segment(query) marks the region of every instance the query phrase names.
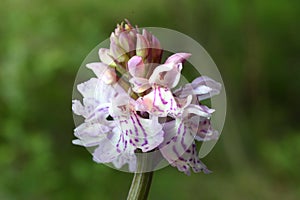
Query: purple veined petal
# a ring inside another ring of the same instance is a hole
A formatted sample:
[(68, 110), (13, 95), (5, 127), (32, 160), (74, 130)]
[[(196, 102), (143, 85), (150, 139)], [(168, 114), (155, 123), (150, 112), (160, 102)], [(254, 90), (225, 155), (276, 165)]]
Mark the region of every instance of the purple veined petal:
[(138, 56), (133, 56), (128, 62), (128, 69), (130, 74), (134, 77), (141, 77), (141, 78), (145, 77), (145, 66), (143, 62), (142, 57)]
[(109, 49), (101, 48), (100, 48), (98, 53), (99, 55), (100, 60), (104, 63), (111, 66), (116, 66), (115, 62), (114, 61), (111, 56), (113, 55), (110, 54), (110, 50)]
[(125, 149), (126, 145), (135, 148), (140, 148), (143, 152), (147, 152), (152, 150), (162, 143), (164, 134), (162, 130), (162, 125), (158, 121), (157, 117), (150, 119), (145, 119), (141, 117), (134, 112), (131, 112), (131, 115), (126, 119), (120, 119), (116, 121), (117, 124), (116, 129), (120, 129), (117, 131), (121, 132), (119, 141), (118, 142), (117, 147), (124, 145), (123, 138), (125, 142)]
[(139, 135), (129, 134), (129, 138), (132, 140), (132, 144), (143, 151), (143, 152), (147, 152), (152, 150), (159, 146), (163, 141), (164, 139), (164, 133), (162, 130), (162, 126), (158, 121), (158, 117), (154, 116), (149, 119), (145, 119), (139, 116), (135, 113), (132, 113), (131, 118), (132, 122), (132, 126), (133, 125), (131, 130), (135, 132), (137, 130)]
[(129, 80), (129, 82), (134, 85), (133, 86), (132, 90), (137, 93), (141, 93), (145, 91), (151, 87), (148, 80), (144, 78), (142, 78), (134, 77)]
[(133, 146), (134, 148), (138, 148), (145, 152), (149, 151), (155, 148), (163, 141), (163, 137), (162, 126), (158, 121), (158, 117), (151, 117), (151, 119), (145, 119), (139, 116), (136, 112), (132, 110), (134, 102), (128, 95), (120, 95), (113, 99), (110, 109), (110, 114), (114, 119), (116, 127), (114, 129), (114, 133), (120, 139), (113, 141), (116, 142), (116, 146), (120, 152), (127, 148), (127, 146)]
[(195, 135), (186, 127), (184, 123), (185, 122), (178, 118), (176, 120), (169, 122), (165, 123), (165, 125), (163, 128), (164, 134), (165, 132), (164, 138), (165, 136), (164, 141), (160, 146), (159, 148), (162, 154), (170, 164), (177, 160), (181, 160), (182, 156), (190, 146), (193, 143)]
[[(196, 131), (197, 133), (195, 139), (195, 140), (200, 141), (206, 141), (217, 140), (219, 137), (219, 133), (218, 131), (213, 129), (211, 125), (210, 119), (201, 119)], [(195, 116), (193, 117), (197, 117), (199, 116)]]
[(189, 53), (178, 53), (174, 54), (169, 57), (168, 58), (165, 62), (165, 64), (171, 63), (178, 64), (183, 62), (191, 56), (191, 54)]
[(124, 165), (128, 163), (129, 171), (133, 171), (132, 172), (136, 170), (136, 157), (134, 153), (135, 148), (129, 145), (127, 139), (124, 139), (124, 135), (122, 135), (118, 128), (115, 127), (113, 131), (107, 135), (107, 136), (99, 145), (95, 150), (93, 154), (93, 160), (99, 163), (107, 163), (112, 162), (113, 164), (116, 168), (120, 168), (124, 166)]
[(94, 108), (92, 111), (88, 112), (89, 114), (86, 118), (85, 122), (97, 122), (108, 125), (106, 118), (109, 116), (109, 111), (110, 103), (103, 103), (105, 104), (101, 104)]
[(189, 105), (190, 105), (193, 99), (192, 95), (190, 95), (185, 98), (181, 98), (175, 97), (176, 102), (178, 107), (182, 110), (183, 110)]
[(212, 172), (207, 168), (205, 164), (202, 163), (197, 154), (197, 152), (195, 142), (192, 143), (192, 144), (185, 152), (181, 157), (181, 158), (177, 160), (170, 164), (174, 167), (177, 167), (178, 170), (185, 173), (186, 175), (190, 175), (190, 168), (196, 173), (203, 171), (206, 174), (208, 174)]
[(164, 157), (173, 167), (177, 167), (178, 170), (183, 172), (188, 175), (190, 175), (190, 167), (195, 172), (203, 171), (205, 174), (210, 172), (206, 167), (199, 159), (197, 154), (196, 147), (194, 140), (195, 135), (185, 124), (182, 120), (176, 118), (176, 120), (165, 123), (163, 129), (165, 133), (165, 138), (164, 142), (160, 145), (159, 149)]
[(152, 85), (154, 83), (170, 88), (174, 88), (178, 83), (179, 82), (182, 68), (182, 63), (176, 63), (178, 64), (171, 63), (167, 63), (169, 64), (164, 64), (159, 66), (155, 68), (152, 74), (149, 79), (149, 81)]
[(178, 108), (175, 100), (171, 91), (167, 88), (162, 87), (157, 85), (154, 85), (153, 89), (151, 92), (144, 96), (137, 99), (136, 104), (136, 110), (142, 111), (146, 111), (153, 115), (161, 117), (165, 117), (169, 114), (178, 114)]
[(132, 99), (131, 99), (127, 93), (122, 94), (118, 95), (111, 99), (111, 105), (109, 109), (109, 114), (114, 118), (127, 118), (130, 114), (130, 107)]
[(104, 81), (104, 83), (109, 84), (115, 83), (116, 81), (116, 74), (115, 69), (110, 67), (106, 64), (101, 62), (96, 62), (94, 63), (90, 63), (86, 65), (87, 67), (88, 68), (92, 70), (98, 78)]

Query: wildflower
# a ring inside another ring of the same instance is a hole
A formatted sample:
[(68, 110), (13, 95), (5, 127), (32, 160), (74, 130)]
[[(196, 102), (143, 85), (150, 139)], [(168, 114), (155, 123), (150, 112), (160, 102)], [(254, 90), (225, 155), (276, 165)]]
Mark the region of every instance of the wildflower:
[(162, 64), (161, 59), (163, 51), (157, 38), (146, 30), (140, 31), (128, 22), (117, 27), (110, 37), (110, 49), (99, 48), (99, 57), (102, 62), (87, 63), (86, 67), (93, 71), (96, 77), (78, 85), (77, 89), (83, 96), (82, 104), (79, 100), (73, 100), (72, 108), (74, 113), (84, 118), (84, 122), (75, 129), (74, 133), (77, 138), (73, 143), (87, 147), (93, 147), (93, 160), (99, 163), (113, 163), (115, 167), (120, 168), (127, 164), (130, 171), (135, 171), (137, 166), (137, 159), (135, 153), (138, 150), (144, 153), (152, 151), (160, 151), (162, 155), (172, 166), (189, 175), (191, 170), (195, 172), (202, 171), (206, 173), (210, 172), (200, 160), (196, 148), (196, 141), (206, 141), (218, 138), (218, 132), (212, 128), (210, 120), (213, 110), (198, 102), (211, 97), (220, 93), (221, 85), (208, 77), (202, 76), (187, 84), (175, 89), (179, 82), (184, 61), (191, 57), (190, 53), (177, 53), (172, 55)]

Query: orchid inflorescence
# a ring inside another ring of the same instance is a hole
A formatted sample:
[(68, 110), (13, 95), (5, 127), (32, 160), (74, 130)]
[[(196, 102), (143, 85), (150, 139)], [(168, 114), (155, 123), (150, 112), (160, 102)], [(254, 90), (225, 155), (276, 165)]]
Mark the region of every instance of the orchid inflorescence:
[(210, 118), (214, 111), (199, 102), (220, 93), (221, 84), (205, 76), (201, 76), (189, 83), (177, 88), (181, 75), (183, 64), (192, 54), (186, 53), (176, 53), (170, 56), (162, 64), (163, 50), (158, 39), (145, 29), (141, 31), (127, 22), (121, 23), (110, 36), (110, 49), (100, 48), (99, 55), (101, 62), (88, 63), (86, 67), (92, 70), (96, 76), (85, 82), (78, 84), (77, 88), (83, 97), (82, 103), (78, 100), (73, 100), (72, 108), (74, 113), (84, 118), (84, 122), (74, 129), (74, 133), (77, 138), (73, 143), (87, 147), (95, 147), (92, 153), (94, 162), (103, 163), (112, 163), (117, 169), (127, 164), (131, 172), (137, 171), (137, 151), (144, 153), (158, 151), (170, 164), (186, 174), (190, 174), (190, 168), (195, 172), (202, 171), (206, 173), (210, 172), (200, 160), (196, 148), (196, 141), (206, 141), (218, 139), (219, 133), (212, 128)]

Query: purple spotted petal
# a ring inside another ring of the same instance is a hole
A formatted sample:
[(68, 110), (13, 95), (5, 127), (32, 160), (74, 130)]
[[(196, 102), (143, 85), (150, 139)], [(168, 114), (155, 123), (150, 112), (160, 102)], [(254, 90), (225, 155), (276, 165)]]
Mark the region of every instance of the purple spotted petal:
[(207, 168), (205, 164), (202, 163), (197, 154), (196, 145), (194, 141), (192, 144), (180, 158), (172, 163), (170, 164), (174, 167), (177, 167), (178, 170), (184, 172), (186, 175), (190, 175), (190, 168), (196, 173), (203, 171), (206, 175), (207, 174), (212, 172)]
[(162, 125), (158, 123), (158, 118), (149, 119), (145, 119), (141, 117), (135, 113), (131, 113), (130, 118), (129, 118), (125, 120), (120, 120), (120, 122), (119, 127), (122, 132), (122, 134), (126, 135), (128, 138), (129, 145), (133, 146), (133, 147), (141, 149), (144, 152), (150, 151), (155, 148), (162, 143), (164, 134), (162, 130)]
[(158, 122), (158, 117), (153, 117), (150, 119), (145, 119), (140, 116), (134, 111), (132, 110), (134, 102), (128, 95), (120, 95), (113, 99), (112, 98), (112, 103), (109, 110), (110, 114), (115, 120), (115, 127), (114, 131), (119, 134), (119, 138), (116, 142), (116, 147), (121, 151), (125, 150), (127, 145), (133, 146), (135, 148), (139, 148), (144, 152), (149, 151), (155, 148), (163, 141), (163, 137), (162, 126)]
[[(208, 119), (199, 119), (199, 117), (195, 116), (189, 121), (194, 121), (194, 123), (190, 125), (195, 128), (196, 128), (195, 131), (197, 133), (195, 139), (198, 141), (204, 141), (217, 140), (219, 136), (219, 132), (218, 131), (213, 129), (211, 125), (211, 121)], [(198, 124), (195, 124), (195, 122), (198, 122)], [(194, 119), (197, 118), (198, 118), (198, 119)]]
[(198, 172), (202, 171), (209, 174), (209, 171), (204, 164), (200, 161), (196, 150), (196, 146), (194, 140), (195, 134), (185, 125), (186, 124), (182, 121), (178, 119), (173, 121), (166, 123), (163, 129), (165, 133), (165, 137), (164, 141), (160, 146), (160, 150), (162, 154), (169, 163), (173, 166), (178, 168), (178, 170), (184, 172), (189, 176), (191, 167), (194, 172)]
[(136, 102), (136, 109), (140, 111), (146, 111), (153, 115), (161, 117), (165, 117), (169, 114), (177, 114), (178, 108), (175, 100), (171, 91), (167, 88), (162, 87), (157, 85), (154, 85), (153, 90), (148, 94), (144, 96), (139, 98)]
[(136, 170), (136, 157), (134, 153), (134, 148), (128, 145), (125, 149), (120, 150), (120, 148), (116, 148), (116, 145), (118, 141), (117, 139), (120, 137), (120, 134), (115, 131), (109, 134), (108, 134), (107, 138), (106, 138), (99, 143), (99, 145), (95, 150), (93, 153), (93, 159), (95, 162), (102, 163), (108, 163), (112, 162), (116, 168), (120, 168), (127, 164), (130, 171), (132, 171), (132, 172)]
[(195, 135), (185, 126), (183, 121), (179, 119), (178, 119), (171, 121), (164, 124), (163, 130), (165, 134), (164, 137), (164, 141), (160, 146), (160, 150), (163, 156), (166, 158), (169, 163), (173, 163), (177, 160), (182, 160), (182, 156), (191, 145), (193, 143)]

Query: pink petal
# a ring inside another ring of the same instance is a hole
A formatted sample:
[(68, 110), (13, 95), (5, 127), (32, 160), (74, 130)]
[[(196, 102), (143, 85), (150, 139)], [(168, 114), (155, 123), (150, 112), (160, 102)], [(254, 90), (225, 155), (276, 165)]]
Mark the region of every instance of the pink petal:
[(111, 41), (110, 46), (110, 53), (113, 57), (113, 58), (119, 62), (125, 62), (128, 58), (126, 54), (126, 51), (119, 46), (117, 42)]
[(149, 79), (149, 83), (151, 84), (155, 83), (166, 87), (171, 88), (175, 87), (178, 83), (179, 82), (182, 68), (182, 64), (181, 63), (177, 64), (171, 63), (167, 63), (169, 64), (165, 64), (157, 66), (154, 70), (152, 74)]
[(119, 36), (119, 42), (121, 46), (126, 52), (127, 53), (131, 51), (135, 50), (135, 46), (136, 38), (129, 34), (131, 33), (127, 31), (123, 31), (125, 32), (121, 32)]
[(130, 74), (134, 77), (144, 77), (145, 75), (145, 66), (143, 62), (142, 57), (138, 56), (133, 56), (128, 62), (128, 69)]
[(133, 84), (132, 90), (137, 93), (141, 93), (145, 91), (150, 88), (150, 85), (148, 80), (144, 78), (141, 78), (135, 77), (131, 79), (128, 81), (132, 84)]
[(189, 58), (192, 55), (189, 53), (178, 53), (174, 54), (169, 57), (168, 58), (165, 62), (165, 64), (171, 63), (175, 63), (176, 64), (181, 63), (185, 60)]
[(143, 57), (143, 58), (147, 57), (148, 54), (149, 44), (145, 37), (143, 35), (139, 34), (137, 34), (137, 38), (136, 51), (136, 55), (139, 56)]

